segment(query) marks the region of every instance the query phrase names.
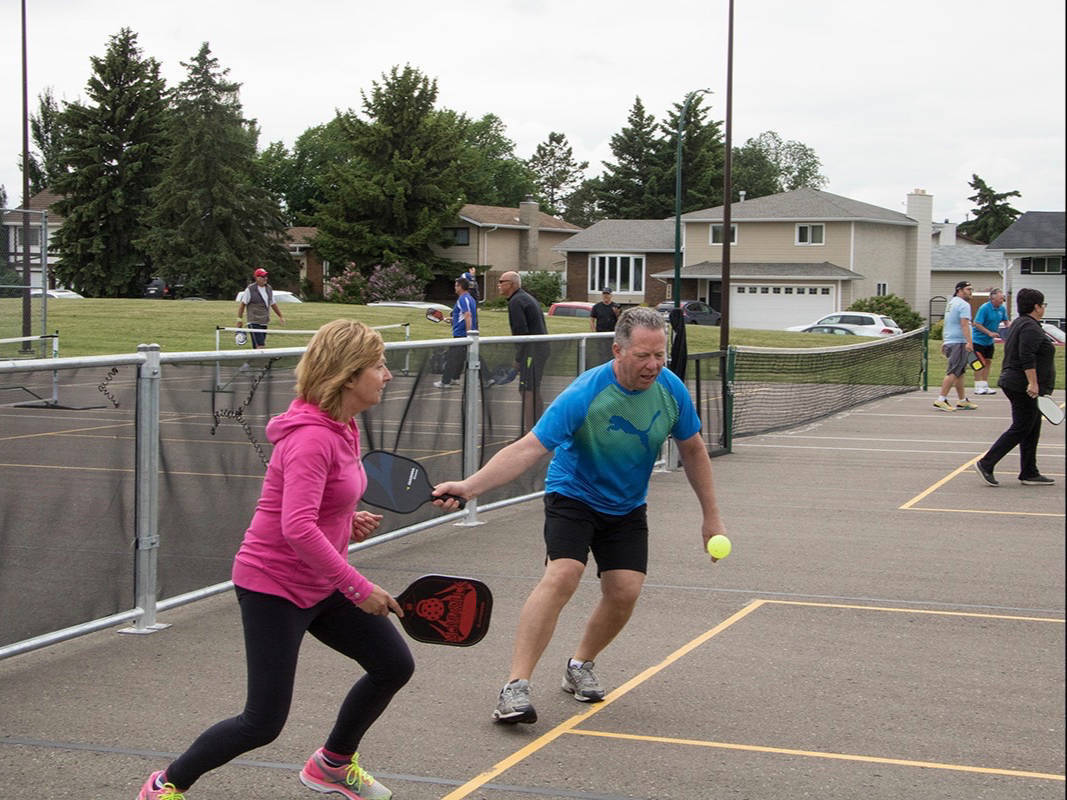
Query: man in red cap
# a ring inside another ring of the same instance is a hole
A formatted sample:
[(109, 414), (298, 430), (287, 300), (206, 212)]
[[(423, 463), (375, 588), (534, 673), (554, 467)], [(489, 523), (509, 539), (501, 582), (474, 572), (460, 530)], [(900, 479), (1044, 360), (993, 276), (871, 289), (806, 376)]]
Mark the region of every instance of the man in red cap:
[[(254, 331), (266, 331), (269, 321), (271, 308), (276, 314), (280, 322), (284, 325), (283, 315), (273, 297), (273, 291), (268, 282), (268, 272), (260, 267), (254, 271), (254, 283), (250, 284), (238, 297), (237, 319), (238, 327), (243, 327), (243, 317), (246, 307), (248, 311), (248, 328)], [(265, 346), (266, 333), (251, 332), (252, 349), (259, 349)]]

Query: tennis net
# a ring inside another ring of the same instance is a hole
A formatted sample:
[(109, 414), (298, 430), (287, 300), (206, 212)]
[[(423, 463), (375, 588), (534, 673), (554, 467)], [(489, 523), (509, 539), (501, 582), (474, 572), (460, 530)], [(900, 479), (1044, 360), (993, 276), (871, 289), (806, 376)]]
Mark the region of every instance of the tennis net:
[(731, 347), (728, 362), (728, 382), (732, 405), (731, 436), (736, 437), (760, 434), (802, 425), (876, 399), (921, 388), (926, 364), (926, 328), (904, 334), (844, 347), (800, 349), (788, 348)]

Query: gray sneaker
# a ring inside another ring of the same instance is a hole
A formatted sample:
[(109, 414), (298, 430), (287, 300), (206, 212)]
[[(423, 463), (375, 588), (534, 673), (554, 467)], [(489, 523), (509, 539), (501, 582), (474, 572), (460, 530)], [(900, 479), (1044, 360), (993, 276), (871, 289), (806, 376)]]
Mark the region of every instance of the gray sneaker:
[(581, 702), (599, 702), (604, 699), (605, 693), (592, 670), (594, 662), (585, 660), (580, 667), (573, 667), (568, 660), (562, 685), (563, 690), (574, 695), (575, 699)]
[(530, 701), (531, 688), (528, 680), (518, 679), (509, 683), (501, 690), (497, 705), (493, 712), (494, 721), (505, 724), (526, 723), (533, 723), (537, 721), (537, 714)]

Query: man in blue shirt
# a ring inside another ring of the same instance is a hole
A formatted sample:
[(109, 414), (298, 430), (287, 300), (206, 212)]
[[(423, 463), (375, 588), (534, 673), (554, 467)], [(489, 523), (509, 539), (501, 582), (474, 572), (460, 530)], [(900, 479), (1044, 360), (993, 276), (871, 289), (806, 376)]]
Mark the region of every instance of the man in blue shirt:
[(983, 367), (975, 372), (975, 394), (996, 394), (996, 390), (989, 387), (988, 376), (995, 349), (994, 338), (999, 335), (999, 326), (1008, 324), (1008, 315), (1004, 303), (1005, 298), (1002, 289), (992, 287), (989, 291), (989, 300), (980, 307), (974, 317), (972, 337), (975, 353), (982, 361)]
[[(454, 285), (457, 301), (452, 310), (451, 315), (452, 334), (454, 338), (466, 338), (469, 332), (477, 329), (477, 303), (469, 292), (470, 284), (467, 279), (461, 277), (456, 279)], [(436, 388), (448, 388), (453, 386), (462, 373), (466, 355), (466, 347), (450, 347), (447, 354), (445, 366), (441, 379), (433, 384)]]
[[(564, 672), (562, 688), (582, 702), (601, 702), (605, 693), (592, 670), (596, 658), (624, 627), (637, 602), (647, 571), (648, 534), (646, 500), (650, 476), (661, 446), (669, 434), (676, 440), (687, 476), (702, 509), (702, 547), (713, 535), (725, 532), (715, 497), (710, 460), (700, 432), (700, 424), (687, 389), (675, 374), (665, 369), (667, 338), (664, 318), (652, 308), (633, 307), (622, 313), (616, 326), (612, 361), (584, 372), (560, 394), (530, 432), (495, 455), (481, 469), (463, 481), (440, 483), (433, 492), (471, 498), (517, 478), (553, 451), (544, 486), (546, 562), (543, 576), (523, 605), (515, 640), (509, 680), (501, 691), (492, 718), (501, 723), (536, 722), (537, 716), (530, 699), (532, 672), (550, 640), (560, 613), (578, 586), (591, 551), (596, 561), (602, 595)], [(449, 510), (457, 506), (454, 500), (435, 502)]]
[[(954, 294), (946, 306), (943, 326), (942, 345), (942, 352), (947, 361), (946, 374), (941, 386), (938, 400), (932, 405), (939, 411), (953, 412), (959, 410), (974, 410), (978, 407), (965, 396), (964, 375), (974, 357), (974, 350), (971, 331), (971, 312), (970, 301), (973, 291), (972, 284), (967, 281), (961, 281), (956, 284)], [(947, 400), (948, 393), (954, 386), (959, 398), (954, 408)]]

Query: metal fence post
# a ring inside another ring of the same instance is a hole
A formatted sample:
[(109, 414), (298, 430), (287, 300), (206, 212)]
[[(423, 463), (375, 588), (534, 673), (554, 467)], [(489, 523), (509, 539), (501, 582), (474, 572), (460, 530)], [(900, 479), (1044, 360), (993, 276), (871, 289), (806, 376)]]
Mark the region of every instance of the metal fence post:
[(726, 453), (732, 453), (733, 425), (734, 397), (734, 381), (736, 354), (736, 347), (731, 345), (724, 356), (725, 368), (722, 372), (723, 378), (724, 418), (724, 448)]
[[(463, 445), (463, 478), (468, 477), (479, 469), (477, 445), (480, 422), (481, 397), (479, 334), (477, 330), (467, 332), (470, 343), (467, 348), (464, 394)], [(455, 525), (462, 526), (472, 526), (484, 524), (478, 520), (478, 498), (473, 498), (466, 503), (466, 516)]]
[(159, 536), (158, 531), (158, 493), (160, 414), (160, 346), (156, 344), (140, 344), (137, 350), (145, 356), (145, 361), (139, 368), (137, 381), (135, 483), (135, 529), (136, 541), (135, 570), (135, 604), (141, 613), (135, 620), (133, 627), (121, 629), (119, 633), (148, 634), (170, 626), (156, 621), (156, 603)]

